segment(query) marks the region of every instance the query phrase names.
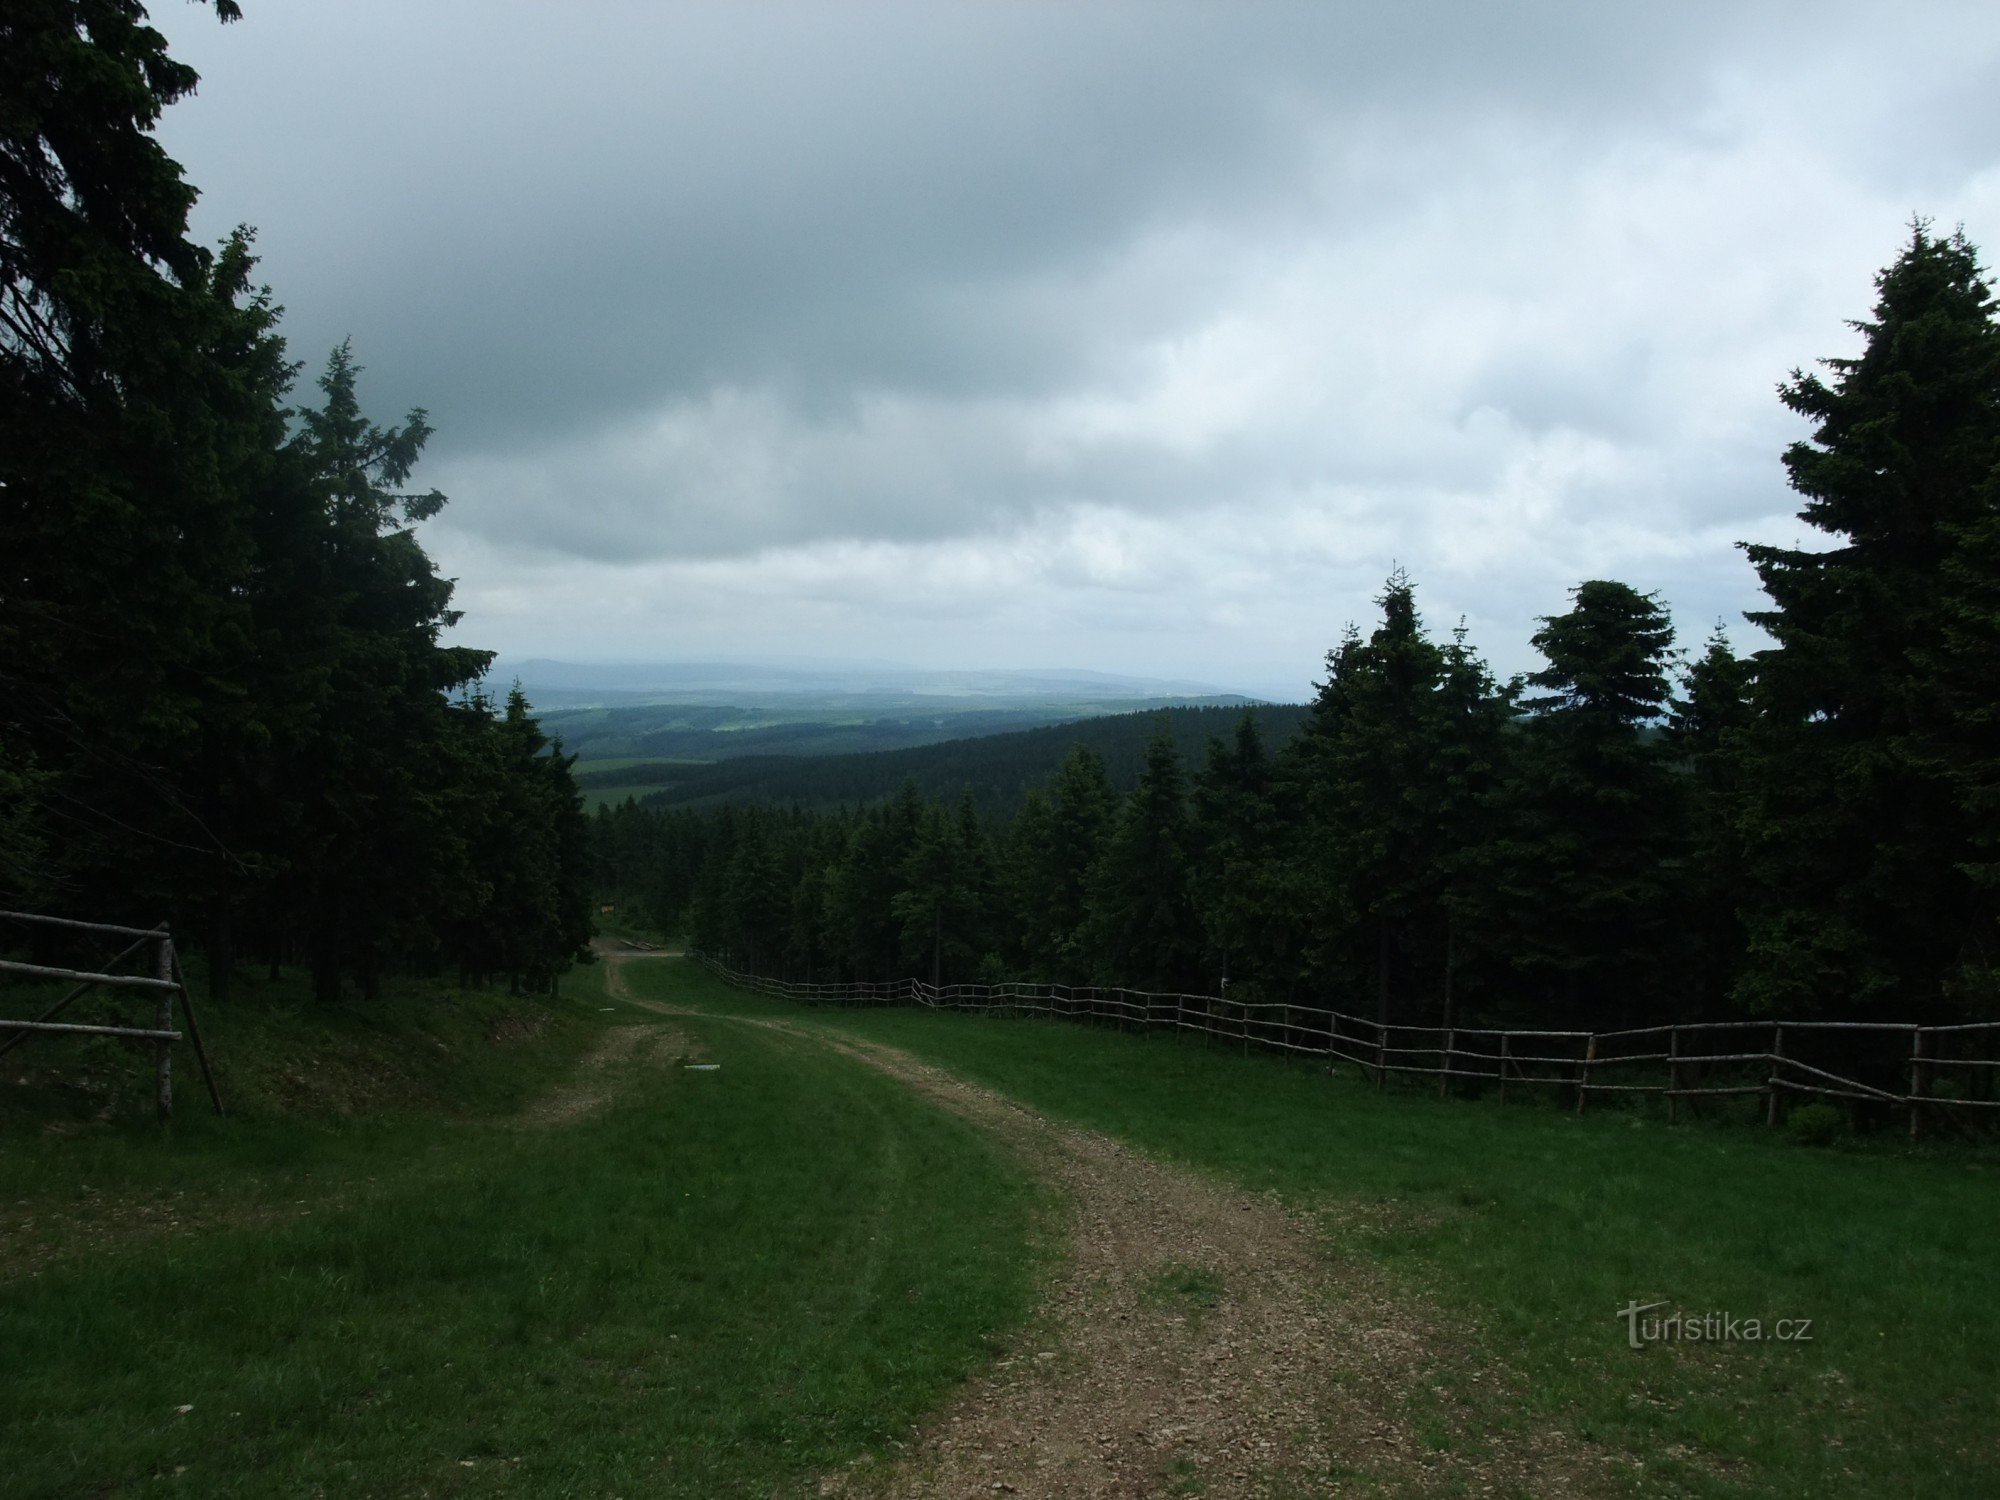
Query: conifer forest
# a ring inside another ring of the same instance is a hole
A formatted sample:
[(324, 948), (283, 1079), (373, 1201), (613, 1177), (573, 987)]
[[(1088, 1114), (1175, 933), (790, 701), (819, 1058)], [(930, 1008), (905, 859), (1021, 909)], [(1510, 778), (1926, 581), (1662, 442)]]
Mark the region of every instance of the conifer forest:
[(1304, 721), (1283, 743), (1268, 743), (1251, 714), (1190, 758), (1162, 731), (1129, 788), (1115, 787), (1100, 753), (1082, 744), (1010, 814), (969, 779), (960, 798), (903, 792), (870, 806), (604, 807), (593, 822), (597, 886), (750, 972), (802, 980), (1024, 980), (1264, 997), (1342, 1008), (1400, 1024), (1541, 1025), (1591, 1029), (1729, 1017), (1947, 1022), (1993, 1015), (2000, 975), (2000, 864), (2000, 320), (1975, 246), (1917, 222), (1900, 257), (1881, 272), (1861, 354), (1792, 374), (1780, 397), (1815, 427), (1783, 456), (1812, 545), (1745, 547), (1769, 600), (1752, 618), (1773, 644), (1739, 655), (1725, 627), (1690, 642), (1659, 597), (1613, 579), (1581, 581), (1532, 637), (1541, 669), (1500, 683), (1463, 635), (1426, 622), (1415, 583), (1398, 571), (1381, 587), (1377, 615), (1337, 640)]
[(210, 250), (188, 234), (195, 190), (151, 133), (161, 113), (196, 83), (135, 5), (31, 6), (0, 29), (0, 92), (9, 110), (0, 144), (0, 756), (0, 905), (147, 926), (164, 919), (207, 957), (211, 987), (224, 993), (239, 962), (308, 964), (323, 1000), (399, 971), (447, 971), (544, 989), (589, 939), (585, 829), (570, 775), (518, 694), (496, 702), (480, 683), (491, 654), (441, 643), (453, 599), (413, 529), (446, 503), (411, 480), (431, 431), (422, 409), (385, 428), (364, 414), (361, 360), (342, 344), (308, 377), (276, 331), (280, 308), (258, 281), (249, 229)]
[(0, 0), (0, 1500), (925, 1497), (1654, 1496), (1698, 1500), (2000, 1497), (2000, 299), (2000, 9), (1543, 4), (627, 4)]

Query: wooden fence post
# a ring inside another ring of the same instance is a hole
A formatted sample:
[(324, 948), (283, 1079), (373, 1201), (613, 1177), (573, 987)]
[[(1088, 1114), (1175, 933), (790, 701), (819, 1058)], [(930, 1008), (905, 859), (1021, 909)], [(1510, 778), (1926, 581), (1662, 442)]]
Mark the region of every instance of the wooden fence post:
[(1667, 1105), (1670, 1125), (1677, 1122), (1678, 1105), (1680, 1029), (1676, 1026), (1669, 1029), (1669, 1071)]
[(1249, 1030), (1248, 1003), (1241, 1003), (1241, 1026), (1242, 1048), (1243, 1055), (1247, 1058), (1249, 1050)]
[(1448, 1098), (1451, 1076), (1451, 1063), (1454, 1051), (1455, 1029), (1447, 1027), (1439, 1083), (1439, 1099)]
[[(157, 1044), (156, 1079), (156, 1106), (158, 1118), (163, 1121), (170, 1120), (173, 1109), (171, 1043), (163, 1038)], [(165, 987), (173, 984), (171, 941), (164, 933), (154, 941), (155, 976)], [(172, 988), (164, 987), (156, 992), (156, 1022), (158, 1030), (171, 1032), (173, 1025)]]
[(1766, 1123), (1768, 1128), (1774, 1128), (1778, 1125), (1780, 1112), (1778, 1078), (1778, 1070), (1783, 1057), (1784, 1029), (1781, 1023), (1774, 1026), (1773, 1048), (1770, 1059), (1771, 1069), (1766, 1089), (1767, 1095)]
[(1596, 1058), (1598, 1039), (1596, 1034), (1591, 1034), (1588, 1039), (1585, 1055), (1578, 1067), (1577, 1092), (1575, 1112), (1580, 1115), (1584, 1110), (1588, 1087), (1589, 1070)]
[(1920, 1138), (1923, 1127), (1922, 1101), (1928, 1090), (1928, 1070), (1926, 1066), (1923, 1027), (1913, 1028), (1911, 1056), (1909, 1066), (1909, 1137), (1913, 1142)]
[(1504, 1104), (1506, 1100), (1509, 1057), (1510, 1035), (1503, 1031), (1501, 1039), (1498, 1066), (1499, 1086), (1498, 1097), (1500, 1103)]
[(1386, 1045), (1387, 1025), (1377, 1020), (1378, 1035), (1377, 1054), (1375, 1072), (1375, 1087), (1378, 1092), (1382, 1090), (1386, 1072)]
[(178, 988), (182, 1012), (214, 1112), (219, 1117), (225, 1113), (207, 1053), (200, 1033), (193, 1003), (189, 994), (185, 974), (179, 965), (177, 950), (168, 939), (167, 950), (172, 974)]

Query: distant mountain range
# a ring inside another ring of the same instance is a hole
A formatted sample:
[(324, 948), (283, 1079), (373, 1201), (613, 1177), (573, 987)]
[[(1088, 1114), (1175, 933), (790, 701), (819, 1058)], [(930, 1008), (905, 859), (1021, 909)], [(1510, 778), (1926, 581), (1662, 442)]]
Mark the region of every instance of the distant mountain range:
[(803, 756), (900, 749), (1170, 706), (1239, 708), (1258, 701), (1202, 683), (1062, 669), (1018, 671), (937, 671), (866, 662), (580, 664), (535, 659), (497, 663), (487, 681), (497, 695), (517, 680), (546, 730), (585, 762), (649, 760), (718, 761), (758, 755)]
[(918, 709), (933, 713), (1046, 707), (1058, 704), (1116, 704), (1126, 709), (1143, 702), (1247, 703), (1255, 700), (1212, 684), (1066, 669), (943, 671), (864, 661), (749, 663), (573, 663), (542, 659), (496, 662), (487, 680), (502, 692), (516, 679), (537, 711), (652, 705), (770, 707), (819, 714), (830, 711)]

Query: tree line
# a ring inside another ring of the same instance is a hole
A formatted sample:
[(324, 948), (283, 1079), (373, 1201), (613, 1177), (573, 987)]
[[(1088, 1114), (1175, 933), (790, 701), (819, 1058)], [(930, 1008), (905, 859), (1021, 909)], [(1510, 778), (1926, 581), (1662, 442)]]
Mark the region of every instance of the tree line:
[(1543, 668), (1503, 685), (1464, 639), (1428, 630), (1407, 576), (1389, 578), (1371, 629), (1340, 640), (1299, 732), (1274, 753), (1249, 719), (1191, 766), (1168, 734), (1155, 737), (1133, 791), (1116, 795), (1101, 756), (1081, 745), (1009, 817), (905, 788), (882, 805), (835, 811), (756, 804), (701, 811), (628, 805), (599, 811), (593, 841), (597, 886), (747, 969), (797, 979), (1043, 980), (1326, 1002), (1398, 1022), (1612, 1027), (1662, 1020), (1755, 1016), (1938, 1022), (1995, 1015), (2000, 821), (2000, 321), (1974, 246), (1918, 223), (1879, 287), (1861, 354), (1791, 375), (1780, 396), (1815, 428), (1784, 455), (1816, 547), (1746, 546), (1770, 602), (1750, 617), (1774, 644), (1740, 658), (1721, 629), (1687, 654), (1660, 599), (1621, 581), (1589, 580), (1532, 637)]
[(553, 753), (518, 691), (498, 703), (479, 685), (492, 654), (441, 643), (458, 614), (415, 529), (446, 502), (409, 482), (432, 429), (421, 409), (385, 428), (364, 415), (352, 351), (333, 350), (310, 400), (301, 402), (270, 292), (259, 286), (247, 227), (213, 250), (188, 238), (195, 191), (152, 134), (161, 112), (197, 84), (133, 0), (41, 0), (0, 13), (0, 607), (0, 903), (150, 924), (165, 915), (206, 949), (212, 986), (225, 991), (239, 958), (309, 964), (320, 997), (412, 967), (546, 985), (589, 939), (588, 834), (566, 757)]
[[(578, 786), (659, 785), (663, 790), (635, 794), (654, 807), (715, 805), (724, 802), (776, 802), (828, 808), (873, 802), (894, 794), (906, 779), (930, 797), (953, 798), (961, 787), (970, 787), (982, 813), (1007, 815), (1017, 811), (1030, 788), (1045, 780), (1074, 745), (1088, 745), (1102, 757), (1115, 785), (1127, 789), (1137, 778), (1152, 731), (1169, 732), (1184, 756), (1198, 756), (1210, 736), (1229, 733), (1245, 709), (1240, 707), (1178, 705), (890, 750), (799, 756), (754, 755), (718, 761), (592, 771), (587, 760), (578, 766)], [(1306, 714), (1303, 705), (1257, 704), (1248, 709), (1270, 742), (1288, 740)]]

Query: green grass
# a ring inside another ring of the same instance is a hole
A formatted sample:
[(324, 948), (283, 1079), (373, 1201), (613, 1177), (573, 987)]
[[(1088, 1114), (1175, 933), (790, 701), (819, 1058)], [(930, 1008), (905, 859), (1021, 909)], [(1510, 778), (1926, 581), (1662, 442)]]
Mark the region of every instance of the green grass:
[(586, 813), (594, 813), (601, 807), (619, 805), (629, 798), (642, 798), (663, 791), (676, 773), (712, 763), (704, 760), (666, 757), (625, 756), (591, 760), (579, 759), (573, 768)]
[[(1416, 1420), (1437, 1444), (1476, 1441), (1479, 1427), (1565, 1430), (1591, 1450), (1641, 1460), (1648, 1494), (1988, 1496), (2000, 1492), (1999, 1160), (1964, 1151), (1857, 1145), (1815, 1150), (1760, 1131), (1376, 1093), (1302, 1065), (1080, 1027), (895, 1011), (809, 1012), (724, 987), (688, 962), (629, 965), (641, 992), (700, 1007), (703, 1018), (671, 1023), (609, 1000), (587, 970), (553, 1003), (423, 988), (323, 1011), (287, 980), (203, 1011), (233, 1117), (210, 1120), (184, 1054), (178, 1120), (163, 1131), (144, 1118), (145, 1060), (108, 1042), (42, 1044), (10, 1059), (0, 1097), (0, 1467), (7, 1495), (760, 1495), (789, 1492), (890, 1440), (952, 1389), (1027, 1312), (1045, 1253), (1039, 1195), (984, 1139), (877, 1073), (810, 1042), (732, 1020), (774, 1014), (900, 1046), (1042, 1109), (1326, 1214), (1330, 1254), (1362, 1256), (1442, 1315), (1451, 1344), (1436, 1369), (1437, 1401), (1473, 1421)], [(616, 1104), (566, 1127), (524, 1128), (514, 1114), (615, 1023), (667, 1026), (721, 1070), (689, 1073), (668, 1053), (624, 1064)], [(1626, 1347), (1618, 1307), (1659, 1298), (1686, 1312), (1814, 1319), (1812, 1342)], [(1184, 1266), (1143, 1289), (1149, 1303), (1198, 1318), (1228, 1294), (1229, 1273)]]
[[(887, 1010), (809, 1011), (731, 990), (685, 961), (632, 966), (632, 978), (716, 1014), (788, 1014), (899, 1046), (1050, 1113), (1109, 1132), (1158, 1154), (1325, 1211), (1335, 1252), (1365, 1255), (1467, 1332), (1469, 1353), (1442, 1377), (1447, 1400), (1469, 1400), (1478, 1422), (1558, 1426), (1606, 1452), (1641, 1459), (1646, 1491), (1703, 1495), (1905, 1495), (1985, 1497), (2000, 1493), (2000, 1159), (1967, 1151), (1807, 1148), (1761, 1130), (1666, 1124), (1646, 1116), (1378, 1095), (1351, 1074), (1331, 1080), (1307, 1065), (1056, 1023)], [(1812, 1341), (1628, 1347), (1618, 1308), (1658, 1298), (1687, 1313), (1813, 1319)], [(1500, 1387), (1498, 1366), (1522, 1376), (1520, 1402), (1475, 1394)]]
[[(199, 967), (190, 976), (197, 1017), (231, 1115), (280, 1131), (304, 1118), (410, 1108), (491, 1112), (513, 1108), (543, 1086), (591, 1036), (597, 1007), (573, 993), (553, 1003), (434, 982), (402, 981), (371, 1003), (353, 995), (337, 1007), (314, 1004), (304, 975), (290, 972), (273, 982), (254, 969), (240, 970), (229, 1002), (208, 1000)], [(0, 1061), (0, 1130), (90, 1134), (97, 1123), (151, 1121), (154, 1076), (146, 1045), (99, 1038), (43, 1037)], [(184, 1042), (175, 1048), (176, 1133), (209, 1142), (208, 1102), (191, 1048)], [(98, 991), (75, 1004), (61, 1019), (126, 1025), (151, 1024), (150, 1002), (127, 993)], [(9, 986), (3, 1007), (8, 1014), (29, 1014), (62, 987)], [(594, 977), (580, 981), (595, 996)]]
[(578, 791), (584, 800), (584, 812), (595, 812), (600, 808), (615, 808), (629, 796), (640, 799), (665, 790), (673, 779), (694, 766), (706, 766), (706, 760), (671, 760), (662, 756), (615, 756), (609, 760), (579, 760), (574, 767)]
[[(988, 1142), (872, 1070), (802, 1041), (714, 1021), (673, 1026), (687, 1041), (624, 1064), (615, 1103), (573, 1124), (525, 1126), (511, 1112), (611, 1024), (665, 1024), (605, 999), (597, 972), (582, 973), (553, 1004), (401, 993), (373, 1016), (303, 1013), (284, 995), (254, 997), (202, 1017), (241, 1112), (217, 1123), (188, 1107), (169, 1130), (72, 1111), (53, 1134), (16, 1099), (0, 1159), (0, 1197), (12, 1229), (0, 1267), (1, 1467), (7, 1495), (763, 1495), (793, 1487), (885, 1444), (987, 1357), (995, 1340), (1027, 1314), (1043, 1257), (1038, 1194)], [(721, 1067), (694, 1073), (675, 1063), (683, 1044)], [(162, 1233), (168, 1217), (201, 1225), (197, 1233)]]

